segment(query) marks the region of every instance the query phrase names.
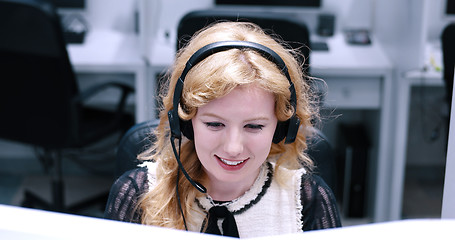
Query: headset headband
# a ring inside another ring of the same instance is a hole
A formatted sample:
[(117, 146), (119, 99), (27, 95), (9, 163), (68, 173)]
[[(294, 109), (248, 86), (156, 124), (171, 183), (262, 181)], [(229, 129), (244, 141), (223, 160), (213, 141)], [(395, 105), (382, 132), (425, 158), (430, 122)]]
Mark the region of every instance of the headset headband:
[[(293, 108), (296, 109), (296, 94), (294, 85), (290, 77), (286, 64), (278, 54), (271, 49), (263, 45), (257, 43), (246, 41), (221, 41), (209, 44), (199, 49), (190, 57), (185, 66), (185, 67), (176, 83), (173, 99), (173, 109), (168, 112), (169, 121), (171, 130), (171, 133), (175, 138), (180, 139), (181, 137), (180, 120), (178, 116), (178, 107), (182, 93), (184, 84), (184, 80), (191, 68), (207, 57), (215, 53), (232, 49), (242, 49), (246, 48), (254, 50), (277, 65), (282, 73), (286, 76), (290, 84), (289, 89), (291, 94), (290, 99), (290, 103)], [(292, 127), (289, 125), (294, 125), (292, 128), (298, 127), (300, 120), (295, 116), (295, 112), (291, 119), (293, 119), (291, 124), (287, 123), (288, 127)], [(286, 143), (294, 142), (297, 129), (293, 137), (288, 134), (285, 134), (286, 138)]]

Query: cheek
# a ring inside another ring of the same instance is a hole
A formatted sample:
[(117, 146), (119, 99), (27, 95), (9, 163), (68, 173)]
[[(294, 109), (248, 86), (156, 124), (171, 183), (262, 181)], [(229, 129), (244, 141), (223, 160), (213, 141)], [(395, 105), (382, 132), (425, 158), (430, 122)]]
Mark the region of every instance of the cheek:
[(263, 133), (263, 134), (256, 136), (248, 141), (250, 148), (251, 149), (256, 152), (256, 155), (261, 154), (259, 155), (267, 157), (270, 151), (272, 143), (273, 136), (274, 134), (274, 130), (272, 131), (268, 131)]
[(216, 136), (213, 132), (206, 128), (206, 126), (201, 124), (193, 124), (194, 136), (194, 142), (196, 150), (198, 154), (207, 149), (210, 149), (217, 145), (217, 141), (219, 141), (219, 137), (216, 137)]

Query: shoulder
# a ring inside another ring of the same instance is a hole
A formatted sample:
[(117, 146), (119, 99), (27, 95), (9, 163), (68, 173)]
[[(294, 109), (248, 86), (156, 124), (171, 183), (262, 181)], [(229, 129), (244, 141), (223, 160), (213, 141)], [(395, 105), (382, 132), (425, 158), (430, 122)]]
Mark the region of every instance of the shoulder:
[(301, 198), (303, 206), (307, 205), (325, 204), (336, 205), (336, 200), (332, 191), (330, 188), (320, 176), (313, 174), (304, 174), (301, 178)]
[(313, 174), (303, 174), (301, 180), (301, 199), (303, 208), (302, 211), (304, 227), (304, 231), (337, 227), (341, 227), (341, 222), (337, 203), (334, 194), (330, 188), (320, 176)]
[(117, 187), (120, 189), (125, 189), (125, 186), (126, 187), (137, 192), (140, 192), (148, 188), (147, 184), (148, 180), (148, 171), (146, 167), (139, 167), (128, 171), (123, 174), (117, 179), (113, 185), (113, 187)]
[(128, 171), (121, 175), (114, 183), (111, 187), (104, 215), (105, 218), (122, 221), (131, 222), (139, 222), (140, 213), (136, 211), (137, 209), (137, 205), (142, 194), (148, 191), (148, 172), (146, 167), (140, 167)]
[(331, 189), (330, 188), (323, 179), (319, 176), (311, 173), (306, 173), (308, 174), (302, 174), (301, 177), (301, 185), (302, 195), (305, 195), (306, 200), (313, 200), (313, 197), (318, 195), (325, 194), (333, 194)]

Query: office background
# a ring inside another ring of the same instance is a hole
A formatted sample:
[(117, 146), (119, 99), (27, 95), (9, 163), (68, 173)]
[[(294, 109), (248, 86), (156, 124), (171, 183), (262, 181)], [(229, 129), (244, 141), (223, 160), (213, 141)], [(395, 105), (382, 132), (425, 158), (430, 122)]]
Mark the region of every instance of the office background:
[[(363, 126), (372, 145), (365, 160), (370, 164), (365, 170), (368, 176), (365, 182), (365, 213), (360, 217), (346, 217), (352, 224), (408, 218), (440, 217), (446, 154), (447, 121), (448, 116), (440, 70), (442, 64), (439, 37), (444, 26), (455, 19), (443, 13), (445, 0), (322, 0), (322, 7), (308, 9), (257, 7), (248, 10), (286, 12), (307, 23), (310, 29), (312, 41), (328, 43), (328, 51), (314, 51), (312, 57), (315, 75), (327, 81), (328, 89), (324, 122), (322, 128), (336, 148), (342, 138), (339, 133), (340, 124), (357, 123)], [(88, 24), (87, 36), (82, 44), (69, 44), (68, 49), (82, 88), (107, 79), (115, 78), (136, 87), (136, 96), (128, 100), (139, 121), (155, 118), (154, 92), (158, 80), (156, 76), (163, 72), (172, 61), (174, 51), (177, 25), (181, 17), (189, 11), (215, 7), (214, 0), (185, 1), (181, 0), (87, 0), (85, 9), (59, 9), (62, 14), (81, 14)], [(47, 184), (41, 165), (34, 157), (33, 147), (5, 141), (0, 141), (0, 188), (2, 192), (2, 203), (19, 205), (22, 189), (31, 188), (46, 195)], [(111, 149), (110, 156), (77, 161), (64, 161), (64, 172), (69, 179), (68, 199), (72, 201), (107, 190), (112, 182), (115, 149)], [(367, 30), (372, 40), (372, 45), (354, 46), (346, 43), (345, 30)], [(331, 14), (335, 17), (334, 36), (321, 36), (317, 34), (318, 18), (322, 14)], [(110, 94), (93, 100), (93, 104), (110, 105)]]

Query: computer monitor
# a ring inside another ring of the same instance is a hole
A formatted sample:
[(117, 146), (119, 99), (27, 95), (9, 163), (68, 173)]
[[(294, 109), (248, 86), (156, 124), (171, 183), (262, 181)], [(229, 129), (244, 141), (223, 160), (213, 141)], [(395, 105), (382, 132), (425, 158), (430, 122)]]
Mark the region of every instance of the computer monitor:
[(217, 0), (215, 1), (216, 5), (233, 5), (254, 6), (266, 6), (287, 7), (321, 7), (321, 0), (265, 0), (261, 1), (253, 0)]
[(450, 22), (455, 22), (455, 0), (446, 0), (441, 4), (442, 6), (442, 11), (443, 21), (445, 22), (449, 21)]
[(51, 0), (57, 11), (59, 13), (64, 36), (66, 43), (79, 44), (84, 42), (85, 36), (88, 31), (88, 24), (84, 17), (84, 13), (86, 6), (86, 0)]
[[(311, 33), (311, 37), (318, 36), (328, 37), (333, 35), (335, 30), (335, 15), (330, 12), (324, 12), (323, 7), (323, 0), (261, 0), (263, 1), (255, 0), (215, 0), (215, 7), (225, 8), (233, 10), (246, 11), (254, 11), (277, 12), (289, 14), (296, 20), (305, 22), (309, 28)], [(312, 50), (327, 50), (327, 46), (325, 43), (312, 41)]]
[(445, 10), (445, 14), (455, 16), (455, 0), (446, 0)]
[(86, 5), (86, 1), (84, 0), (52, 0), (53, 3), (56, 8), (61, 9), (84, 9)]

